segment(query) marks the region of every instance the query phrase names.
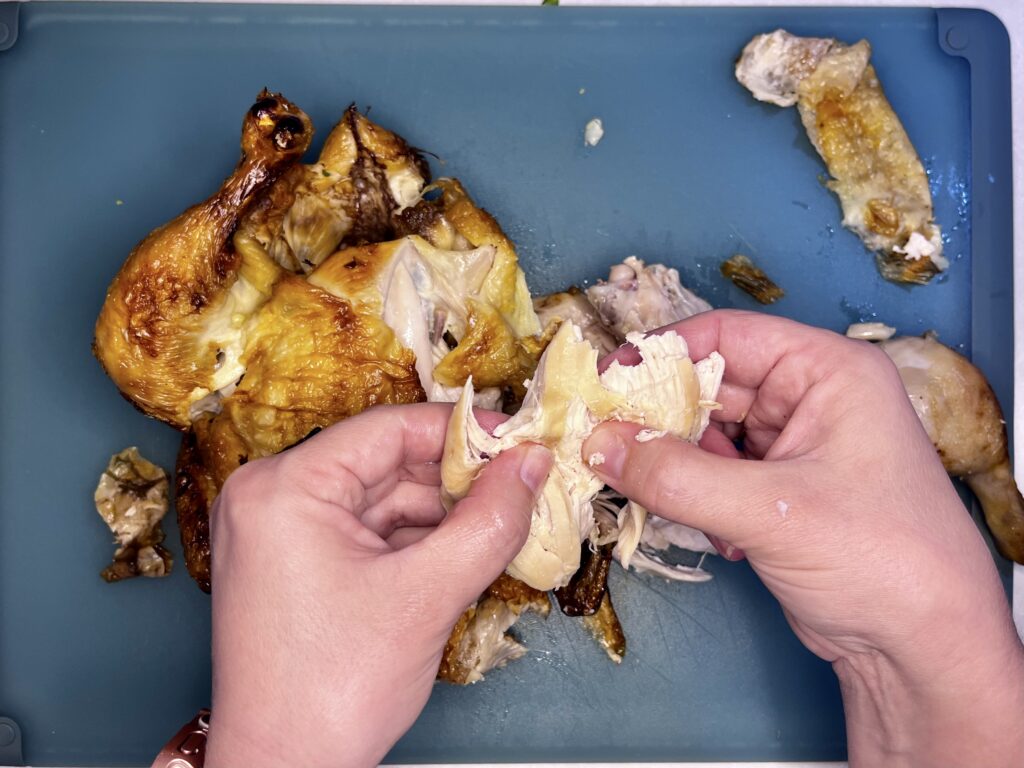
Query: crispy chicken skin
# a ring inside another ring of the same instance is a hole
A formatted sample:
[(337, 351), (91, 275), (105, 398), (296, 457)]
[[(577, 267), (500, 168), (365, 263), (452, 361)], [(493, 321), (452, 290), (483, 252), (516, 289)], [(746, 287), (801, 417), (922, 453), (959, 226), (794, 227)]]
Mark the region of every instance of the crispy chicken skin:
[(200, 454), (218, 489), (241, 462), (275, 454), (301, 440), (315, 428), (322, 428), (376, 405), (420, 402), (426, 399), (416, 373), (414, 353), (403, 347), (377, 313), (363, 311), (331, 292), (340, 285), (330, 278), (335, 263), (356, 281), (385, 262), (391, 243), (343, 250), (329, 259), (308, 279), (288, 274), (277, 282), (270, 298), (249, 322), (245, 352), (245, 371), (239, 383), (219, 402), (220, 412), (201, 415), (193, 424)]
[(314, 132), (306, 114), (282, 97), (264, 91), (244, 118), (241, 138), (242, 160), (215, 195), (149, 234), (132, 252), (110, 286), (96, 325), (94, 347), (96, 356), (124, 395), (144, 412), (182, 429), (188, 426), (191, 393), (206, 388), (218, 362), (216, 345), (204, 339), (204, 319), (227, 299), (226, 290), (236, 279), (241, 258), (230, 242), (239, 218), (249, 210), (258, 197), (303, 156)]
[(190, 431), (183, 436), (176, 461), (175, 474), (175, 501), (186, 566), (189, 573), (203, 591), (209, 593), (211, 588), (209, 512), (217, 495), (217, 487), (199, 452), (194, 431)]

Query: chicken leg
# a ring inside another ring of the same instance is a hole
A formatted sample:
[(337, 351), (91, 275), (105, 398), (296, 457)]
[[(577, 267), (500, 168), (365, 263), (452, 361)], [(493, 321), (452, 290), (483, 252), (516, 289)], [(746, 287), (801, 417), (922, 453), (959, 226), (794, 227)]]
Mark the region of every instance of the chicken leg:
[(1024, 502), (1013, 478), (1007, 446), (1006, 428), (998, 402), (984, 375), (964, 357), (930, 337), (898, 337), (879, 344), (896, 365), (915, 410), (937, 450), (947, 472), (964, 480), (978, 498), (988, 526), (1002, 555), (1024, 564)]
[(257, 283), (238, 286), (240, 258), (230, 240), (238, 222), (262, 193), (299, 160), (310, 144), (313, 125), (302, 111), (279, 95), (264, 90), (244, 118), (241, 138), (242, 160), (214, 195), (153, 232), (135, 248), (111, 284), (95, 328), (94, 353), (124, 395), (143, 411), (183, 430), (190, 424), (190, 406), (213, 389), (211, 382), (223, 359), (211, 321), (235, 320), (254, 311), (266, 297), (278, 273), (266, 269), (257, 276)]

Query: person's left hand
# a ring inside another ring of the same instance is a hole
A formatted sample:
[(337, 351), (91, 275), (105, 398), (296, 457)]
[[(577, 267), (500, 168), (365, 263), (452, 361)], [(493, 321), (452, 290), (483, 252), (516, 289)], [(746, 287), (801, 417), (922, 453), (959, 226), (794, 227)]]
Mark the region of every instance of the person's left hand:
[(491, 461), (466, 496), (447, 517), (439, 499), (439, 467), (450, 405), (426, 404), (374, 409), (332, 427), (284, 453), (244, 465), (226, 482), (211, 514), (213, 555), (213, 710), (206, 760), (207, 766), (375, 765), (413, 722), (429, 696), (448, 635), (459, 616), (504, 569), (526, 541), (535, 496), (550, 468), (550, 452), (537, 445), (524, 445)]

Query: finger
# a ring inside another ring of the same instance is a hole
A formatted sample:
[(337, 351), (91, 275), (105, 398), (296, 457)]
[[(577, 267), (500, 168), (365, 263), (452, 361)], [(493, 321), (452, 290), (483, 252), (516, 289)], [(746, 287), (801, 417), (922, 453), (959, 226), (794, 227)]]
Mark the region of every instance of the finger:
[(508, 420), (509, 416), (501, 412), (478, 408), (473, 408), (474, 416), (482, 428), (490, 434), (492, 434), (494, 429), (500, 424)]
[(410, 527), (400, 528), (394, 531), (386, 540), (389, 546), (395, 551), (402, 550), (419, 542), (435, 531), (436, 527), (432, 526), (425, 526), (421, 527)]
[(538, 493), (551, 469), (552, 453), (539, 445), (525, 444), (501, 454), (487, 465), (472, 485), (467, 496), (457, 503), (435, 532), (419, 543), (403, 551), (416, 560), (416, 567), (424, 576), (424, 585), (447, 598), (453, 619), (485, 589), (507, 566), (524, 545), (530, 528), (531, 517)]
[(757, 390), (723, 381), (714, 399), (722, 406), (718, 409), (713, 410), (710, 415), (711, 419), (720, 423), (742, 423), (749, 414), (757, 397)]
[(397, 529), (410, 526), (436, 526), (445, 518), (445, 511), (440, 498), (439, 486), (421, 484), (409, 481), (405, 481), (397, 484), (390, 493), (371, 506), (363, 513), (361, 518), (363, 525), (385, 540)]
[(399, 467), (387, 478), (375, 486), (365, 489), (365, 503), (367, 507), (375, 505), (394, 491), (395, 487), (402, 482), (410, 482), (439, 488), (441, 483), (440, 467), (439, 463), (432, 462), (424, 464), (415, 464)]
[(722, 432), (732, 441), (740, 440), (744, 434), (744, 427), (741, 423), (726, 422), (721, 425)]
[(440, 462), (430, 462), (422, 464), (412, 464), (404, 466), (400, 470), (400, 479), (430, 486), (439, 487), (441, 483)]
[(745, 553), (728, 542), (713, 535), (706, 534), (709, 541), (723, 558), (733, 562), (745, 559)]
[(630, 343), (625, 343), (598, 361), (598, 369), (599, 373), (603, 373), (613, 362), (618, 362), (624, 366), (633, 366), (639, 364), (642, 358), (638, 349)]
[(734, 455), (722, 456), (727, 450), (723, 443), (715, 444), (713, 453), (669, 436), (646, 442), (635, 441), (640, 426), (610, 421), (598, 427), (584, 445), (584, 458), (589, 462), (596, 453), (603, 458), (591, 467), (606, 483), (659, 516), (689, 525), (747, 551), (768, 538), (777, 527), (786, 521), (777, 514), (778, 488), (794, 487), (783, 483), (789, 470), (779, 463), (737, 459)]
[(715, 429), (709, 428), (704, 434), (699, 442), (700, 447), (705, 450), (720, 456), (737, 459), (742, 458), (742, 454), (738, 451), (730, 438), (722, 431)]
[(724, 382), (757, 391), (768, 376), (785, 357), (795, 356), (811, 368), (818, 368), (820, 348), (852, 343), (837, 334), (783, 318), (754, 312), (735, 310), (717, 310), (699, 314), (657, 330), (653, 333), (674, 331), (686, 340), (692, 360), (704, 359), (713, 351), (719, 352), (726, 361)]
[[(730, 438), (722, 431), (708, 429), (698, 443), (701, 449), (723, 457), (738, 460), (743, 458), (741, 453), (737, 449)], [(713, 535), (706, 534), (709, 540), (723, 558), (732, 561), (742, 560), (744, 556), (743, 552), (727, 541)], [(728, 424), (724, 426), (737, 426)]]
[(439, 403), (425, 403), (412, 405), (376, 407), (329, 427), (308, 440), (280, 455), (290, 481), (317, 499), (354, 511), (368, 503), (364, 491), (393, 480), (395, 471), (406, 465), (420, 465), (440, 460), (452, 405)]

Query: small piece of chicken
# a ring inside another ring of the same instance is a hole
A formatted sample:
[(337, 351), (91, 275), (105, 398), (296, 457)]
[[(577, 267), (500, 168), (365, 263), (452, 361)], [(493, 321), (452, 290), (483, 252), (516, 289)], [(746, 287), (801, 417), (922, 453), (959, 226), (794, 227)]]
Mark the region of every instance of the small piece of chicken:
[(556, 460), (536, 504), (527, 541), (506, 572), (537, 589), (548, 590), (566, 585), (580, 567), (580, 546), (596, 530), (592, 502), (604, 484), (581, 459), (582, 443), (599, 422), (613, 418), (644, 424), (652, 434), (670, 434), (696, 442), (707, 426), (725, 364), (717, 353), (695, 364), (689, 359), (685, 342), (675, 332), (649, 337), (631, 333), (627, 339), (638, 348), (642, 359), (638, 365), (626, 367), (615, 361), (602, 375), (597, 373), (597, 352), (572, 323), (563, 323), (542, 357), (521, 409), (489, 434), (481, 428), (472, 411), (472, 387), (469, 381), (449, 423), (442, 465), (442, 498), (448, 508), (464, 496), (482, 467), (496, 455), (526, 441), (538, 442), (551, 448)]
[(581, 618), (584, 625), (613, 662), (620, 665), (626, 652), (626, 639), (620, 622), (613, 606), (610, 593), (606, 590), (603, 594), (597, 611)]
[(1024, 501), (1014, 479), (1008, 454), (1006, 428), (998, 402), (984, 375), (964, 357), (930, 337), (897, 337), (879, 344), (896, 365), (915, 410), (937, 450), (947, 472), (964, 480), (978, 498), (987, 523), (1002, 555), (1019, 563), (1024, 563)]
[(136, 447), (130, 447), (112, 456), (100, 479), (94, 494), (94, 501), (98, 512), (114, 535), (118, 546), (111, 564), (102, 571), (101, 575), (105, 581), (112, 582), (139, 576), (154, 578), (169, 575), (173, 562), (171, 554), (162, 544), (165, 536), (162, 526), (162, 520), (168, 508), (168, 480), (164, 470), (143, 458)]
[(602, 357), (614, 351), (622, 343), (604, 324), (596, 309), (584, 293), (574, 286), (566, 291), (535, 298), (532, 303), (542, 325), (547, 328), (552, 324), (558, 325), (564, 322), (571, 322), (579, 328), (584, 338), (594, 346)]
[(480, 681), (486, 673), (526, 654), (526, 649), (508, 633), (509, 628), (528, 610), (546, 617), (550, 612), (550, 601), (545, 593), (531, 588), (503, 573), (460, 618), (453, 629), (445, 648), (437, 676), (438, 680), (461, 685), (470, 684)]
[(870, 61), (871, 49), (867, 40), (849, 46), (831, 39), (797, 37), (781, 29), (754, 37), (745, 47), (736, 65), (736, 78), (758, 99), (785, 107), (797, 104), (808, 136), (833, 178), (827, 186), (839, 196), (844, 214), (843, 225), (855, 232), (876, 255), (880, 273), (887, 279), (897, 282), (924, 284), (949, 264), (942, 254), (941, 230), (935, 223), (927, 175), (905, 130), (886, 98)]
[(628, 256), (623, 263), (612, 267), (608, 279), (586, 290), (587, 297), (596, 310), (604, 326), (616, 335), (618, 343), (623, 343), (628, 333), (649, 331), (711, 309), (711, 305), (681, 285), (678, 271), (660, 264), (647, 265), (635, 256)]
[(785, 295), (783, 290), (766, 275), (748, 256), (741, 254), (735, 254), (721, 263), (720, 270), (723, 276), (729, 279), (739, 288), (763, 305), (769, 305), (780, 299)]

